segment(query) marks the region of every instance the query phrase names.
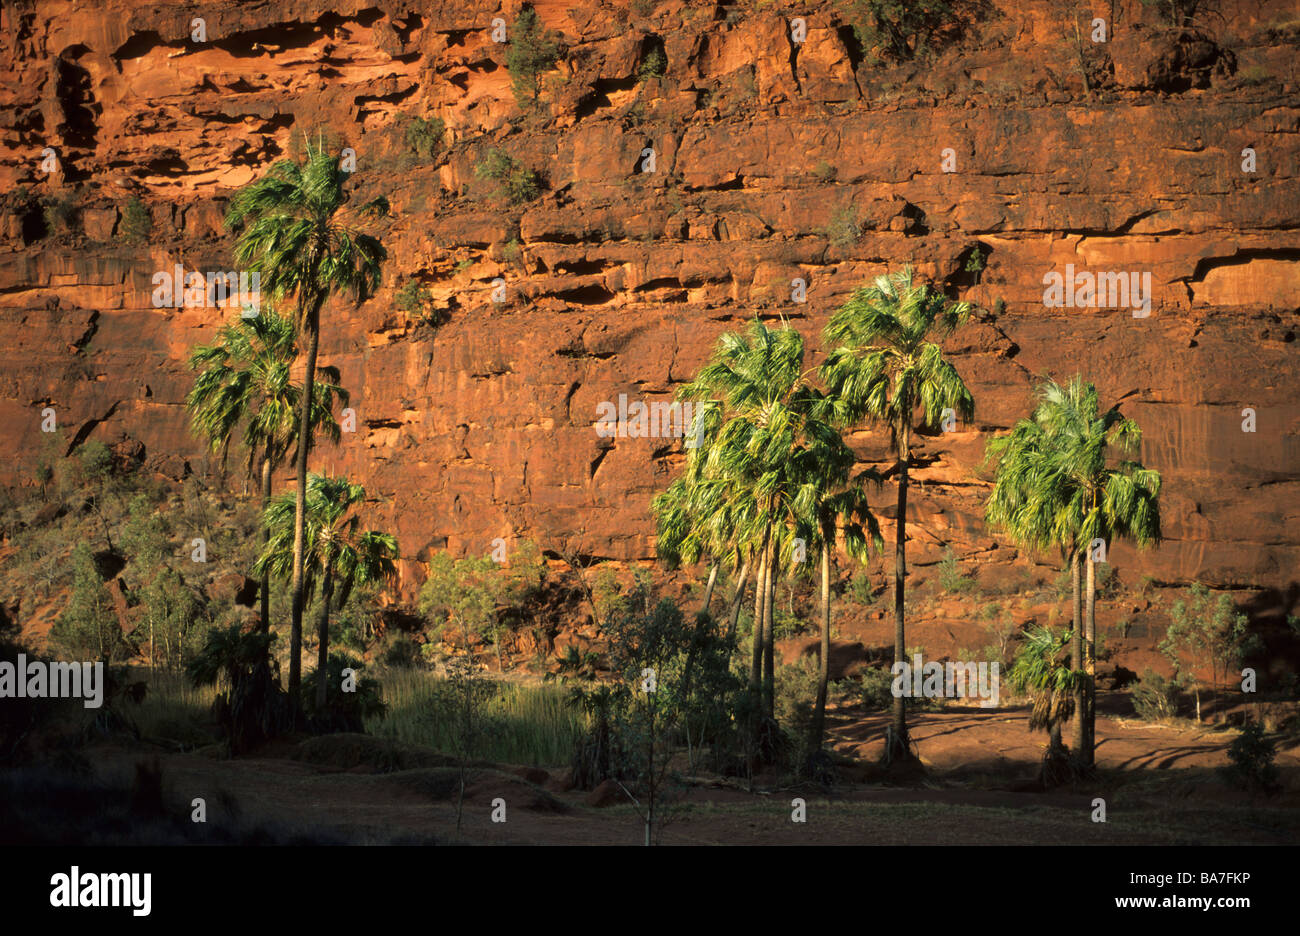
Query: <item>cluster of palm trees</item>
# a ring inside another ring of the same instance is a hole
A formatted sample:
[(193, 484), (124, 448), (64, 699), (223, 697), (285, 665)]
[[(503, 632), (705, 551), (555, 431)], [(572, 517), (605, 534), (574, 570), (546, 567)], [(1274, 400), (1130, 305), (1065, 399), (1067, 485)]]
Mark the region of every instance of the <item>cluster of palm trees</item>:
[[(398, 547), (393, 536), (361, 529), (354, 511), (366, 498), (362, 486), (307, 471), (310, 452), (318, 433), (337, 444), (341, 433), (333, 409), (349, 401), (335, 368), (318, 366), (321, 313), (333, 296), (348, 295), (359, 303), (377, 287), (386, 252), (377, 239), (350, 226), (348, 216), (384, 210), (381, 200), (351, 211), (341, 159), (308, 140), (303, 161), (280, 160), (263, 177), (234, 194), (224, 221), (237, 235), (233, 254), (239, 267), (261, 273), (263, 301), (256, 317), (241, 317), (223, 327), (215, 343), (195, 349), (189, 363), (198, 374), (187, 402), (195, 432), (224, 457), (237, 433), (246, 451), (248, 471), (261, 467), (264, 545), (253, 571), (261, 577), (261, 631), (270, 624), (270, 577), (277, 576), (291, 582), (290, 698), (297, 701), (301, 686), (302, 620), (308, 598), (314, 596), (319, 618), (319, 668), (323, 674), (327, 659), (330, 606), (342, 607), (355, 586), (380, 580), (394, 573)], [(272, 476), (292, 451), (297, 487), (277, 500), (272, 500)], [(300, 354), (299, 337), (305, 340), (305, 364), (300, 384), (291, 376)], [(326, 680), (317, 681), (317, 706), (324, 705)], [(294, 306), (293, 320), (283, 316), (275, 308), (282, 303)]]
[[(756, 319), (745, 332), (723, 334), (710, 360), (677, 396), (696, 402), (698, 447), (687, 449), (685, 471), (653, 500), (659, 557), (671, 565), (707, 562), (709, 569), (701, 624), (710, 627), (709, 607), (720, 567), (736, 570), (736, 589), (730, 601), (727, 636), (734, 636), (750, 573), (756, 573), (749, 689), (767, 720), (774, 711), (774, 647), (772, 617), (776, 581), (808, 571), (805, 557), (818, 557), (821, 583), (821, 665), (811, 740), (816, 751), (823, 744), (830, 649), (831, 596), (830, 561), (841, 544), (849, 556), (863, 562), (882, 545), (878, 522), (867, 501), (867, 486), (896, 481), (894, 587), (895, 662), (906, 661), (905, 599), (908, 483), (914, 432), (938, 426), (944, 417), (972, 419), (974, 398), (938, 343), (968, 321), (974, 309), (915, 279), (911, 268), (878, 277), (837, 309), (822, 334), (827, 356), (815, 373), (804, 369), (804, 339), (788, 322), (775, 329)], [(1114, 408), (1099, 413), (1096, 389), (1077, 378), (1064, 388), (1048, 380), (1034, 415), (988, 445), (989, 458), (998, 464), (986, 519), (1031, 550), (1058, 546), (1073, 571), (1075, 586), (1074, 667), (1050, 665), (1051, 634), (1026, 641), (1042, 651), (1043, 666), (1021, 673), (1026, 688), (1048, 691), (1054, 746), (1059, 745), (1059, 726), (1077, 710), (1075, 746), (1087, 766), (1092, 764), (1093, 669), (1095, 629), (1095, 576), (1088, 545), (1125, 536), (1143, 547), (1159, 540), (1159, 474), (1129, 460), (1108, 466), (1110, 449), (1132, 450), (1141, 438), (1139, 428)], [(853, 474), (855, 458), (843, 435), (865, 424), (887, 429), (894, 465)], [(885, 763), (914, 758), (903, 697), (895, 697), (884, 753)], [(1061, 704), (1061, 687), (1069, 691), (1069, 704)]]
[[(884, 544), (867, 496), (867, 484), (879, 485), (892, 474), (898, 482), (895, 578), (896, 660), (905, 655), (904, 597), (907, 477), (913, 429), (936, 424), (947, 408), (968, 418), (974, 413), (971, 394), (934, 339), (946, 336), (968, 319), (972, 308), (916, 281), (909, 267), (861, 288), (830, 320), (822, 337), (830, 349), (817, 374), (824, 389), (815, 386), (804, 366), (804, 338), (786, 322), (776, 330), (756, 320), (746, 334), (724, 333), (711, 360), (677, 395), (696, 402), (700, 446), (688, 451), (686, 471), (652, 502), (658, 525), (657, 552), (671, 564), (709, 559), (711, 584), (720, 564), (740, 569), (728, 632), (733, 634), (749, 570), (757, 570), (750, 686), (769, 720), (774, 708), (774, 648), (772, 616), (776, 583), (782, 575), (799, 575), (808, 556), (818, 556), (821, 575), (821, 668), (813, 721), (814, 750), (823, 744), (829, 665), (831, 604), (830, 561), (841, 539), (847, 554), (862, 561)], [(853, 473), (855, 458), (843, 435), (868, 420), (887, 427), (897, 462), (890, 471)], [(896, 700), (886, 753), (887, 760), (910, 753), (903, 699)]]

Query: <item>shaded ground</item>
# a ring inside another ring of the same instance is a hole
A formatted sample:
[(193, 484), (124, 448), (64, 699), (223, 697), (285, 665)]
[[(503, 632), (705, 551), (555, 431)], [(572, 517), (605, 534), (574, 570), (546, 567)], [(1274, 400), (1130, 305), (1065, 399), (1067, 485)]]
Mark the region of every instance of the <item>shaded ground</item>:
[[(1236, 732), (1139, 723), (1108, 715), (1098, 719), (1100, 777), (1078, 791), (1031, 792), (1044, 738), (1027, 732), (1024, 709), (953, 709), (915, 714), (914, 735), (929, 775), (911, 788), (885, 785), (875, 764), (885, 717), (848, 709), (831, 713), (836, 750), (863, 759), (855, 766), (843, 766), (835, 787), (793, 786), (774, 776), (757, 778), (753, 793), (735, 781), (700, 780), (683, 791), (661, 839), (668, 844), (835, 844), (1300, 843), (1300, 752), (1294, 742), (1280, 748), (1277, 761), (1286, 789), (1275, 797), (1255, 797), (1226, 785), (1214, 768), (1227, 764), (1226, 747)], [(183, 841), (305, 841), (367, 843), (641, 844), (643, 824), (632, 805), (594, 808), (583, 791), (565, 791), (565, 771), (480, 764), (469, 770), (461, 834), (455, 831), (459, 770), (443, 755), (355, 735), (341, 735), (267, 748), (257, 756), (235, 759), (161, 752), (149, 744), (102, 744), (83, 751), (104, 787), (94, 808), (129, 794), (138, 763), (158, 754), (168, 830), (146, 840)], [(186, 822), (194, 796), (207, 800), (207, 829)], [(807, 800), (807, 823), (791, 822), (792, 799)], [(1093, 798), (1106, 800), (1107, 822), (1092, 822)], [(9, 779), (9, 809), (20, 810), (24, 794)], [(101, 840), (138, 840), (130, 831), (107, 830)], [(61, 806), (32, 803), (48, 824)], [(506, 802), (506, 822), (490, 821), (496, 799)]]

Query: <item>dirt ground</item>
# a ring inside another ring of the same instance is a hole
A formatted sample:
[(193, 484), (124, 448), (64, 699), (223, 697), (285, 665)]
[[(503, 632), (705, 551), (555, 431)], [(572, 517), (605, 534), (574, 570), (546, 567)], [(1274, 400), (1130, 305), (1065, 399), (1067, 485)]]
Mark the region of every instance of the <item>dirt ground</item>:
[[(1118, 704), (1102, 695), (1097, 725), (1099, 777), (1083, 788), (1043, 793), (1033, 783), (1045, 736), (1028, 732), (1025, 708), (955, 708), (914, 714), (911, 727), (926, 773), (903, 786), (889, 782), (876, 765), (887, 714), (865, 715), (855, 707), (831, 712), (831, 738), (843, 762), (834, 786), (793, 786), (776, 776), (758, 776), (751, 792), (745, 782), (718, 778), (697, 780), (674, 794), (660, 838), (664, 844), (894, 844), (1238, 843), (1289, 844), (1300, 842), (1300, 742), (1280, 747), (1276, 761), (1285, 789), (1272, 797), (1253, 796), (1228, 785), (1218, 773), (1235, 730), (1141, 723), (1106, 713)], [(459, 771), (438, 759), (437, 765), (385, 772), (357, 751), (374, 745), (354, 735), (314, 740), (312, 763), (290, 744), (249, 757), (222, 759), (200, 754), (160, 754), (166, 801), (177, 809), (201, 796), (211, 805), (208, 822), (269, 822), (290, 833), (328, 833), (331, 840), (355, 843), (642, 844), (644, 821), (631, 803), (595, 806), (596, 796), (565, 788), (566, 771), (484, 766), (469, 770), (460, 833), (455, 829)], [(105, 745), (87, 752), (99, 776), (128, 779), (148, 750)], [(1105, 799), (1106, 822), (1093, 822), (1094, 798)], [(806, 822), (792, 821), (796, 797), (806, 802)], [(505, 803), (505, 822), (491, 821), (497, 800)]]

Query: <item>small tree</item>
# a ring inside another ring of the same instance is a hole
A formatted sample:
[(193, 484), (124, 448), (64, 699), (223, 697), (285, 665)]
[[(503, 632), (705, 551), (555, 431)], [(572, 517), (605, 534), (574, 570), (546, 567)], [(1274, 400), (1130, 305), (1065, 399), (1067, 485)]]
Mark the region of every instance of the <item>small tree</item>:
[(496, 651), (499, 671), (504, 669), (501, 647), (504, 626), (497, 613), (503, 582), (498, 565), (488, 557), (471, 557), (455, 561), (448, 553), (440, 553), (431, 558), (428, 575), (420, 590), (418, 604), (421, 613), (443, 626), (449, 623), (457, 630), (468, 647), (470, 635), (491, 640)]
[(99, 660), (110, 662), (122, 659), (129, 655), (130, 649), (123, 636), (110, 594), (104, 584), (90, 547), (84, 542), (77, 544), (72, 553), (73, 577), (72, 593), (65, 611), (51, 629), (49, 641), (66, 656), (81, 660)]
[(1230, 596), (1223, 594), (1213, 601), (1208, 588), (1200, 583), (1193, 583), (1186, 598), (1176, 602), (1170, 611), (1171, 623), (1159, 648), (1173, 663), (1176, 675), (1190, 683), (1194, 691), (1197, 721), (1201, 722), (1200, 681), (1195, 670), (1209, 667), (1211, 674), (1211, 689), (1217, 698), (1220, 670), (1225, 677), (1228, 669), (1239, 662), (1248, 645), (1247, 615), (1236, 612)]
[(449, 709), (455, 728), (452, 736), (454, 749), (458, 762), (458, 795), (456, 808), (457, 834), (461, 831), (468, 766), (487, 727), (486, 705), (495, 694), (496, 686), (482, 676), (481, 671), (468, 656), (451, 658), (446, 667), (446, 681), (443, 686), (444, 697), (440, 702), (441, 716)]
[(554, 67), (562, 52), (562, 47), (556, 35), (545, 28), (537, 14), (531, 7), (525, 6), (511, 26), (509, 43), (506, 58), (506, 64), (511, 80), (512, 91), (519, 105), (524, 108), (535, 106), (541, 94), (543, 74)]
[(123, 210), (122, 219), (122, 233), (125, 240), (132, 245), (139, 245), (144, 243), (152, 232), (152, 220), (141, 199), (137, 196), (130, 199)]

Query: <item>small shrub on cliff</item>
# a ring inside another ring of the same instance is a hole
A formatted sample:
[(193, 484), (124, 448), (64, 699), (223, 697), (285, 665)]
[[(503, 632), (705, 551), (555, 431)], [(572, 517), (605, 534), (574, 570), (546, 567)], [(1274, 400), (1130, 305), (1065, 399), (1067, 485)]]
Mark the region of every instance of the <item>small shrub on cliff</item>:
[(57, 233), (75, 233), (79, 215), (75, 196), (69, 195), (64, 197), (48, 196), (43, 201), (43, 209), (46, 231)]
[(1202, 14), (1219, 14), (1219, 0), (1141, 0), (1142, 5), (1148, 9), (1153, 9), (1165, 24), (1177, 27), (1191, 27)]
[(908, 61), (923, 56), (931, 48), (939, 30), (956, 22), (956, 16), (950, 6), (942, 0), (851, 0), (848, 13), (856, 37), (862, 48), (864, 57), (870, 64), (880, 64), (885, 61)]
[(656, 78), (663, 77), (667, 69), (667, 58), (662, 48), (654, 47), (646, 54), (639, 68), (638, 77), (642, 82)]
[(418, 281), (412, 279), (407, 281), (394, 292), (394, 303), (398, 309), (412, 316), (422, 315), (427, 304), (431, 299), (431, 294), (428, 289), (420, 285)]
[(121, 227), (123, 236), (127, 243), (135, 245), (143, 244), (152, 232), (152, 220), (140, 197), (133, 197), (123, 209)]
[(499, 183), (494, 193), (497, 197), (503, 197), (512, 204), (522, 204), (537, 197), (541, 189), (540, 178), (537, 173), (526, 167), (499, 148), (489, 150), (475, 168), (475, 173), (478, 177)]
[(445, 122), (436, 117), (430, 118), (411, 117), (406, 122), (404, 137), (408, 148), (417, 156), (424, 160), (432, 158), (439, 149), (445, 130)]
[(563, 51), (557, 35), (545, 29), (533, 8), (525, 6), (511, 26), (506, 58), (506, 66), (510, 76), (512, 92), (521, 108), (535, 106), (542, 90), (542, 75), (553, 68)]
[(824, 232), (832, 245), (840, 249), (845, 249), (858, 242), (862, 233), (862, 229), (855, 212), (851, 206), (846, 206), (834, 212)]

